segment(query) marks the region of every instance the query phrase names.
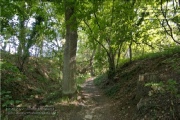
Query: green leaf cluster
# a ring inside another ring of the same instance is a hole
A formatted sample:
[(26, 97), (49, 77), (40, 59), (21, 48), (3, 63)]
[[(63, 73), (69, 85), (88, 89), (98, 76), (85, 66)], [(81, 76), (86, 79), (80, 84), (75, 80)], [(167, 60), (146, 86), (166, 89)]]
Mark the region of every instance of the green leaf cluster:
[(156, 83), (155, 82), (147, 83), (146, 82), (145, 86), (149, 86), (153, 89), (150, 91), (149, 92), (149, 96), (151, 96), (155, 94), (160, 94), (158, 93), (163, 94), (169, 94), (173, 97), (180, 97), (180, 95), (178, 93), (178, 85), (177, 87), (178, 84), (175, 80), (171, 79), (170, 78), (167, 82), (167, 83), (160, 82)]
[(2, 75), (1, 78), (3, 84), (9, 84), (10, 82), (17, 81), (21, 81), (26, 79), (25, 75), (22, 74), (24, 73), (21, 73), (17, 67), (17, 66), (14, 65), (7, 61), (4, 60), (0, 62), (0, 66), (1, 74)]
[(11, 106), (15, 106), (13, 105), (18, 104), (22, 102), (19, 100), (13, 100), (12, 98), (11, 91), (7, 91), (3, 90), (1, 92), (1, 99), (2, 105), (1, 103), (2, 106), (0, 107), (5, 108)]

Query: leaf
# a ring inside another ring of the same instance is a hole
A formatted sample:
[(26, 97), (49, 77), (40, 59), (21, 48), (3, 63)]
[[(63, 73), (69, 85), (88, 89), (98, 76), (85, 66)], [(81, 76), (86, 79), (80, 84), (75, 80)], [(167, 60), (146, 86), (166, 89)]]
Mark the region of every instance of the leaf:
[(1, 106), (5, 107), (9, 105), (13, 105), (14, 103), (14, 101), (13, 100), (9, 100), (7, 101)]
[(18, 104), (22, 102), (23, 101), (17, 100), (15, 100), (15, 103)]

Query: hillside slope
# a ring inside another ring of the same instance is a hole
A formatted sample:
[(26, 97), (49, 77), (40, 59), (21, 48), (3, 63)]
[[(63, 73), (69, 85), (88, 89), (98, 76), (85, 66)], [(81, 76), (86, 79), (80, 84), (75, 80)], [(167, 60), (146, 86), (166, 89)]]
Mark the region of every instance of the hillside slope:
[[(98, 89), (92, 89), (94, 87), (91, 82), (84, 87), (85, 92), (79, 88), (79, 94), (81, 97), (76, 100), (72, 100), (73, 108), (69, 101), (65, 107), (62, 100), (67, 98), (63, 98), (61, 92), (61, 86), (58, 61), (52, 60), (48, 58), (36, 58), (30, 57), (24, 68), (25, 69), (24, 74), (18, 70), (16, 60), (17, 60), (16, 55), (10, 55), (6, 53), (2, 53), (1, 62), (1, 78), (2, 92), (1, 96), (2, 100), (2, 113), (6, 112), (5, 108), (8, 106), (17, 107), (15, 106), (24, 107), (39, 107), (47, 105), (54, 106), (58, 112), (55, 116), (48, 116), (46, 117), (55, 117), (60, 118), (65, 116), (65, 120), (72, 114), (71, 118), (75, 116), (79, 119), (77, 114), (83, 117), (88, 117), (83, 113), (87, 111), (87, 116), (94, 106), (98, 108), (96, 112), (92, 113), (90, 117), (94, 120), (108, 118), (112, 116), (114, 120), (139, 120), (143, 119), (148, 120), (156, 119), (160, 120), (169, 119), (180, 119), (180, 100), (179, 96), (180, 92), (180, 48), (170, 49), (161, 53), (149, 54), (143, 57), (130, 62), (128, 62), (119, 67), (115, 76), (111, 80), (107, 79), (107, 75), (105, 74), (96, 78), (93, 82), (100, 87), (104, 92), (108, 96), (113, 99), (106, 98)], [(20, 117), (40, 117), (41, 119), (46, 116), (20, 116)], [(87, 103), (87, 106), (92, 106), (87, 108), (82, 107), (82, 103)], [(86, 95), (91, 95), (86, 99), (84, 99)], [(12, 116), (12, 118), (17, 117), (19, 120), (19, 116)], [(68, 99), (64, 101), (68, 101), (70, 100)], [(90, 100), (90, 103), (86, 102)], [(97, 116), (101, 114), (101, 117)]]
[(1, 107), (2, 113), (4, 113), (7, 106), (8, 107), (13, 107), (20, 106), (18, 107), (35, 106), (47, 103), (52, 103), (54, 97), (58, 98), (61, 94), (60, 89), (61, 91), (61, 87), (59, 75), (60, 69), (57, 61), (48, 59), (49, 58), (40, 58), (30, 57), (26, 62), (24, 67), (24, 71), (22, 73), (18, 68), (18, 62), (17, 55), (13, 55), (3, 51), (0, 51), (1, 53), (0, 65), (1, 71), (1, 102)]
[[(103, 75), (97, 78), (94, 82), (99, 86), (104, 89), (105, 94), (114, 98), (114, 106), (112, 111), (116, 112), (120, 119), (121, 120), (129, 120), (133, 119), (138, 120), (143, 119), (147, 120), (156, 119), (160, 120), (169, 119), (180, 119), (180, 96), (179, 98), (180, 92), (180, 48), (174, 48), (176, 49), (169, 50), (162, 53), (150, 54), (143, 58), (135, 60), (131, 63), (129, 62), (121, 66), (118, 70), (114, 79), (110, 80), (107, 79), (106, 75)], [(144, 81), (142, 82), (142, 77)], [(118, 108), (118, 113), (117, 111)]]

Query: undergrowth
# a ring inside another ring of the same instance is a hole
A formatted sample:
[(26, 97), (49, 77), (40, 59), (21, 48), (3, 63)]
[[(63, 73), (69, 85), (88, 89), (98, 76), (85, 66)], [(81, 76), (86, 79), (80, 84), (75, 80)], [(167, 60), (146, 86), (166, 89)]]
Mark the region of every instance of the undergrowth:
[[(180, 46), (174, 46), (172, 47), (166, 48), (165, 47), (163, 51), (156, 52), (148, 53), (138, 56), (133, 57), (132, 60), (133, 61), (143, 60), (156, 58), (159, 57), (168, 56), (173, 54), (180, 53)], [(124, 66), (122, 65), (126, 64), (130, 63), (129, 59), (121, 59), (120, 66)]]
[[(141, 64), (142, 62), (135, 64), (136, 61), (142, 61), (143, 59), (144, 63), (145, 63), (147, 59), (151, 60), (151, 59), (162, 58), (162, 60), (160, 59), (162, 61), (157, 61), (158, 63), (156, 64), (155, 62), (154, 66), (150, 66), (154, 68), (152, 69), (157, 69), (157, 68), (159, 64), (161, 65), (166, 64), (170, 66), (168, 67), (173, 69), (176, 73), (180, 73), (180, 65), (178, 61), (180, 61), (180, 57), (179, 59), (176, 55), (178, 55), (180, 52), (180, 46), (176, 46), (167, 49), (163, 49), (165, 50), (161, 52), (151, 53), (144, 54), (143, 56), (134, 57), (132, 62), (128, 62), (130, 61), (127, 59), (122, 60), (122, 61), (118, 70), (116, 74), (119, 78), (117, 79), (120, 79), (121, 83), (122, 84), (126, 83), (127, 80), (133, 79), (134, 75), (135, 77), (139, 72), (147, 72), (152, 70), (148, 69), (145, 71), (143, 70), (143, 66)], [(117, 82), (116, 82), (113, 84), (109, 85), (105, 84), (109, 82), (107, 81), (111, 81), (107, 79), (107, 74), (101, 74), (103, 75), (99, 75), (94, 81), (94, 84), (100, 87), (100, 88), (104, 88), (104, 91), (106, 95), (111, 96), (115, 96), (119, 89), (120, 89), (121, 85)], [(132, 67), (127, 67), (130, 66)], [(154, 61), (150, 61), (152, 62)]]
[(111, 97), (115, 96), (118, 92), (120, 88), (120, 84), (116, 84), (112, 86), (111, 86), (106, 89), (105, 88), (105, 93), (106, 95)]
[(164, 48), (164, 50), (162, 51), (157, 52), (153, 53), (149, 53), (145, 54), (142, 56), (134, 57), (133, 60), (138, 60), (147, 59), (151, 59), (162, 56), (166, 56), (178, 53), (180, 53), (180, 46), (173, 46), (175, 47)]
[(107, 78), (107, 74), (106, 73), (101, 75), (100, 75), (94, 79), (94, 84), (98, 86), (101, 86), (103, 83)]

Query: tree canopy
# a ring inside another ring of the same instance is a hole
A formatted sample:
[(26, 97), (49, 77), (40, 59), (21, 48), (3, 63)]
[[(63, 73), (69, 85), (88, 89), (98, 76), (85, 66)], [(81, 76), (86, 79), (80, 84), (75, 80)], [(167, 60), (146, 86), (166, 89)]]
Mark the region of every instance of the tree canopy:
[[(109, 78), (113, 78), (114, 74), (120, 65), (126, 60), (131, 61), (137, 57), (149, 52), (153, 52), (162, 51), (168, 47), (174, 46), (180, 44), (180, 16), (179, 1), (175, 0), (151, 0), (147, 1), (143, 0), (85, 0), (82, 1), (78, 0), (72, 0), (68, 2), (55, 0), (54, 1), (46, 0), (41, 1), (35, 0), (25, 1), (1, 0), (1, 18), (0, 16), (1, 24), (1, 33), (0, 37), (1, 45), (0, 49), (16, 55), (18, 56), (17, 63), (18, 68), (23, 72), (23, 67), (29, 57), (58, 58), (60, 67), (63, 68), (63, 56), (65, 42), (67, 39), (67, 23), (73, 29), (77, 29), (78, 38), (77, 39), (77, 53), (76, 58), (77, 62), (76, 64), (77, 74), (86, 73), (90, 73), (93, 75), (108, 71), (109, 75)], [(65, 3), (69, 6), (74, 5), (74, 9), (75, 11), (70, 19), (65, 19)]]

